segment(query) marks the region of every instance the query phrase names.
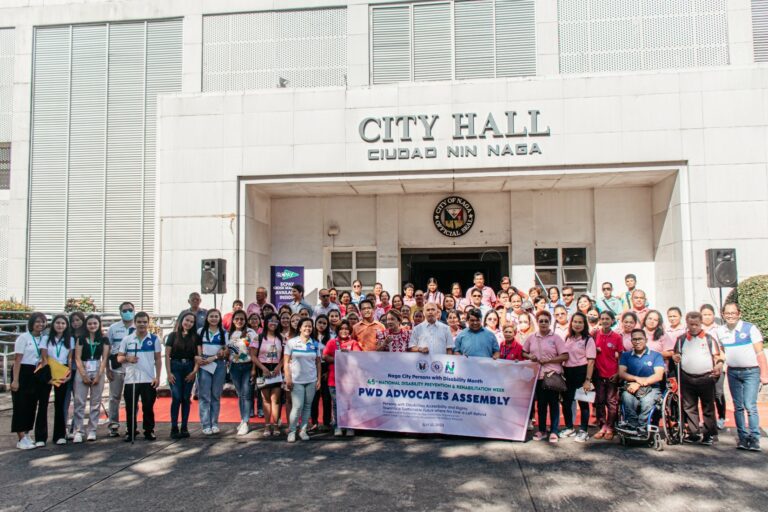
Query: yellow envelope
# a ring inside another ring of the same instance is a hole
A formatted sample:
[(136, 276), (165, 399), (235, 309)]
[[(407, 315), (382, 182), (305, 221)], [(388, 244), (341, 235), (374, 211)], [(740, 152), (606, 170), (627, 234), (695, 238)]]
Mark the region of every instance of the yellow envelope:
[(52, 379), (51, 382), (54, 386), (58, 387), (62, 384), (66, 382), (69, 376), (70, 372), (70, 368), (66, 365), (60, 363), (54, 359), (49, 358), (48, 362), (50, 367)]

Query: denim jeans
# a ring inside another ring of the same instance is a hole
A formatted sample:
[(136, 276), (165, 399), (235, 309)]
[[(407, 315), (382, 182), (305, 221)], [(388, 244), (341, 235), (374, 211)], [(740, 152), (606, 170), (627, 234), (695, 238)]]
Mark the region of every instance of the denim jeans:
[(316, 390), (316, 381), (311, 383), (301, 384), (294, 383), (291, 393), (292, 401), (292, 407), (289, 418), (289, 433), (296, 433), (297, 425), (300, 416), (301, 421), (300, 426), (300, 430), (306, 430), (311, 414), (311, 406)]
[(252, 405), (251, 394), (251, 384), (250, 379), (252, 364), (248, 362), (246, 363), (232, 363), (230, 366), (230, 372), (231, 378), (239, 399), (239, 410), (242, 422), (248, 422), (250, 418)]
[(178, 422), (179, 408), (181, 408), (181, 429), (187, 429), (191, 403), (190, 399), (194, 380), (188, 383), (185, 379), (194, 369), (194, 360), (183, 360), (171, 359), (171, 372), (175, 379), (175, 383), (170, 386), (172, 399), (171, 406), (171, 422), (173, 430), (178, 428)]
[(220, 408), (220, 401), (225, 381), (226, 373), (226, 363), (223, 361), (216, 361), (216, 371), (212, 374), (206, 370), (201, 368), (198, 373), (198, 381), (199, 415), (202, 429), (210, 428), (214, 426), (218, 427), (218, 423)]
[(623, 420), (633, 428), (646, 427), (649, 422), (648, 418), (657, 400), (661, 394), (660, 388), (653, 388), (645, 395), (639, 399), (634, 395), (625, 391), (622, 394), (622, 406)]
[[(729, 367), (727, 371), (728, 382), (734, 405), (734, 413), (738, 436), (740, 441), (745, 442), (749, 437), (759, 442), (760, 436), (759, 419), (757, 405), (757, 400), (760, 384), (760, 368), (741, 368)], [(745, 411), (748, 418), (748, 429), (746, 429), (744, 415)]]

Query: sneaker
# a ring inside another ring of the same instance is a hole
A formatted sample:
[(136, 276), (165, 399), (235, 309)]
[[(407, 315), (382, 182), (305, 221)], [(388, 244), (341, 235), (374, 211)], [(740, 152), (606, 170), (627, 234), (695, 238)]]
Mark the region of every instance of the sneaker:
[(334, 431), (334, 435), (335, 437), (339, 437), (343, 436), (343, 432), (342, 429), (338, 428), (335, 428)]
[(711, 446), (713, 445), (713, 441), (712, 436), (706, 435), (704, 436), (703, 436), (700, 442), (702, 445)]
[(354, 437), (355, 435), (355, 431), (352, 429), (346, 429), (346, 436), (349, 437)]
[(212, 435), (212, 433), (213, 433), (211, 428), (206, 428), (202, 429), (202, 434), (208, 436)]
[(74, 436), (73, 442), (76, 444), (82, 443), (83, 441), (83, 437), (81, 433), (76, 433)]
[(575, 432), (573, 428), (570, 428), (566, 427), (566, 428), (559, 432), (558, 436), (563, 439), (575, 435)]
[(694, 435), (688, 435), (684, 436), (683, 441), (684, 443), (688, 443), (691, 444), (696, 443), (700, 441), (700, 437), (698, 434)]
[(578, 432), (575, 436), (574, 441), (580, 443), (585, 443), (588, 439), (589, 438), (588, 433), (582, 430)]
[(130, 433), (126, 433), (124, 437), (124, 442), (129, 442), (129, 443), (133, 441), (132, 437)]
[(119, 433), (117, 429), (110, 429), (109, 432), (108, 436), (112, 438), (119, 437)]
[(45, 447), (46, 445), (47, 444), (43, 441), (36, 441), (38, 442), (34, 442), (34, 446), (37, 447)]
[(263, 436), (263, 437), (267, 438), (272, 436), (271, 426), (266, 426), (262, 434)]
[(189, 438), (190, 436), (190, 434), (187, 428), (182, 428), (179, 435), (179, 438)]
[(16, 446), (18, 449), (25, 450), (35, 449), (36, 447), (34, 443), (26, 436), (17, 442)]
[(244, 422), (241, 422), (237, 429), (237, 435), (239, 436), (243, 436), (248, 434), (249, 432), (249, 428), (248, 423)]
[(73, 440), (75, 434), (72, 432), (71, 432), (66, 435), (67, 440)]
[(290, 443), (295, 443), (296, 441), (296, 433), (294, 432), (290, 432), (287, 437), (287, 442)]
[(751, 438), (750, 437), (748, 444), (748, 450), (751, 451), (760, 452), (761, 450), (759, 439)]
[(749, 439), (739, 439), (738, 443), (737, 444), (737, 449), (742, 450), (748, 450), (749, 448)]
[(96, 440), (96, 432), (91, 431), (91, 432), (88, 433), (87, 436), (86, 440), (91, 442)]
[(212, 426), (211, 429), (210, 428), (212, 434), (219, 434), (220, 432), (220, 428), (216, 425), (214, 426)]
[(534, 434), (533, 439), (535, 441), (540, 441), (544, 439), (545, 439), (546, 435), (544, 432), (538, 431)]
[(558, 434), (552, 433), (551, 433), (549, 437), (549, 442), (552, 443), (557, 443), (559, 442), (559, 438)]
[(179, 432), (178, 428), (172, 428), (170, 434), (171, 439), (177, 440), (181, 438), (180, 432)]
[(533, 431), (534, 429), (534, 421), (532, 420), (531, 419), (528, 423), (527, 430), (529, 431)]
[(308, 441), (311, 439), (310, 438), (306, 430), (304, 429), (303, 429), (299, 431), (299, 438), (303, 441)]
[(717, 429), (719, 430), (723, 430), (725, 427), (725, 419), (721, 419), (723, 418), (717, 420)]
[(148, 431), (144, 433), (144, 439), (147, 441), (156, 441), (157, 438), (153, 431)]
[(57, 445), (65, 445), (67, 444), (67, 440), (64, 438), (60, 438), (62, 439), (58, 439), (55, 443)]

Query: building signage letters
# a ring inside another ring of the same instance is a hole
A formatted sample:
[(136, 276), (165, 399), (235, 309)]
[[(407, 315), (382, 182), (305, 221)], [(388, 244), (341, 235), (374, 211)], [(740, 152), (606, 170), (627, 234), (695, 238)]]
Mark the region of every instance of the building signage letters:
[[(414, 147), (402, 147), (399, 143), (412, 143), (414, 140), (429, 143), (435, 140), (435, 132), (439, 127), (440, 116), (436, 114), (407, 114), (377, 117), (366, 117), (359, 123), (359, 135), (362, 140), (370, 144), (386, 144), (386, 146), (368, 149), (368, 160), (394, 160), (436, 158), (441, 151), (447, 158), (458, 158), (477, 157), (481, 148), (488, 157), (496, 157), (534, 155), (543, 153), (539, 143), (527, 139), (534, 137), (547, 137), (551, 135), (550, 127), (542, 124), (540, 117), (542, 112), (534, 109), (521, 116), (515, 111), (506, 111), (501, 115), (488, 114), (480, 117), (477, 113), (455, 113), (451, 115), (451, 138), (455, 141), (463, 141), (463, 144), (451, 144), (442, 148), (432, 145), (426, 145)], [(487, 140), (485, 147), (469, 143), (476, 140)]]
[(449, 237), (458, 237), (467, 233), (473, 226), (475, 219), (475, 211), (471, 204), (466, 200), (457, 196), (451, 196), (440, 201), (435, 208), (433, 216), (433, 221), (438, 231), (442, 234)]

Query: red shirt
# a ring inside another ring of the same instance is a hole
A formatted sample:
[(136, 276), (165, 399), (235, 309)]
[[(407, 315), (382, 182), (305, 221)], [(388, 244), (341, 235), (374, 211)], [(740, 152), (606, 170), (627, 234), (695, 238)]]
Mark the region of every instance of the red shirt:
[(614, 376), (618, 371), (618, 357), (623, 351), (623, 342), (622, 335), (614, 331), (606, 334), (601, 329), (596, 332), (595, 339), (595, 344), (597, 352), (595, 360), (595, 366), (598, 377), (608, 378)]
[(513, 339), (511, 343), (504, 342), (500, 344), (500, 359), (510, 360), (517, 361), (524, 361), (525, 359), (523, 356), (523, 346), (517, 339)]
[[(323, 356), (330, 355), (334, 355), (337, 349), (339, 340), (338, 338), (334, 338), (327, 343), (323, 351)], [(357, 342), (350, 338), (341, 343), (342, 348), (352, 351), (360, 351), (362, 350)], [(328, 363), (328, 386), (335, 387), (335, 363)]]

